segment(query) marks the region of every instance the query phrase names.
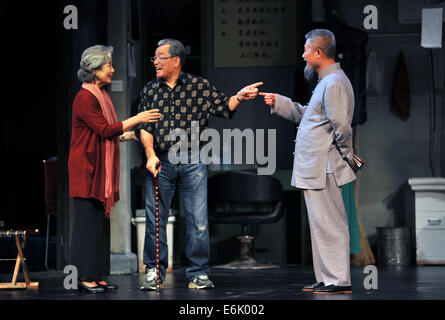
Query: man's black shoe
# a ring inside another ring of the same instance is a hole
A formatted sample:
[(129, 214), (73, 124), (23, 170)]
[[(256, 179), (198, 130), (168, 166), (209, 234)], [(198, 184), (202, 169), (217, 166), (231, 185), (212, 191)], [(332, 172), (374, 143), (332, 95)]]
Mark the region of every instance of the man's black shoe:
[(332, 285), (328, 285), (326, 286), (322, 286), (318, 288), (313, 290), (313, 293), (318, 294), (340, 294), (340, 293), (344, 294), (348, 293), (352, 293), (351, 286), (340, 286)]
[(322, 282), (317, 282), (312, 284), (306, 285), (304, 286), (302, 290), (305, 291), (307, 291), (311, 292), (320, 287), (324, 286), (324, 283)]

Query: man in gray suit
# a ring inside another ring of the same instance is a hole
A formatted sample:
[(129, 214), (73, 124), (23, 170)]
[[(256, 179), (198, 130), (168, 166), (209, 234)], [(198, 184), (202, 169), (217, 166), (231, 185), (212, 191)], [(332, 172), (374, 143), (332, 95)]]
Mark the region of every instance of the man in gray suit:
[(351, 83), (335, 59), (335, 37), (331, 31), (323, 29), (316, 29), (306, 34), (306, 40), (302, 57), (306, 61), (305, 78), (309, 81), (318, 74), (318, 83), (307, 106), (294, 102), (290, 98), (274, 93), (261, 93), (267, 105), (271, 106), (271, 112), (299, 124), (295, 146), (293, 170), (291, 185), (303, 189), (307, 209), (310, 228), (314, 271), (316, 280), (314, 284), (306, 285), (302, 290), (320, 294), (351, 293), (348, 222), (340, 188), (355, 179), (353, 157), (351, 124), (354, 108), (354, 96)]

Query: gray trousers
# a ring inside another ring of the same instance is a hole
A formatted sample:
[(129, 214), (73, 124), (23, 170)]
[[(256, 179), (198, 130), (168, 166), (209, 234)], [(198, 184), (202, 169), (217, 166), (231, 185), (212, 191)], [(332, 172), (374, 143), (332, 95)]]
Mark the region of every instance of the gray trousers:
[(333, 174), (327, 174), (327, 185), (325, 189), (315, 190), (304, 190), (304, 195), (307, 208), (310, 229), (314, 271), (317, 282), (322, 282), (326, 285), (350, 286), (350, 248), (348, 224), (346, 213), (342, 196), (341, 188), (337, 186)]

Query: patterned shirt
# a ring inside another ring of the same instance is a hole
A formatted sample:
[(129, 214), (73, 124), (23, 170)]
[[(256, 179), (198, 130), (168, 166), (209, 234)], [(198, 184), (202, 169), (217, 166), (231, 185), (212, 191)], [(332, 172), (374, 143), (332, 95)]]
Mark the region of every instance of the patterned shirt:
[(213, 115), (229, 119), (233, 117), (234, 111), (229, 110), (229, 98), (223, 93), (218, 90), (205, 79), (200, 77), (181, 72), (173, 89), (168, 86), (163, 80), (159, 79), (152, 80), (143, 87), (140, 98), (138, 112), (154, 109), (159, 109), (161, 116), (158, 122), (142, 124), (138, 125), (137, 130), (143, 129), (152, 134), (154, 138), (154, 148), (155, 152), (166, 152), (178, 141), (169, 141), (168, 137), (171, 130), (179, 128), (183, 129), (187, 134), (188, 147), (191, 148), (191, 132), (192, 120), (198, 123), (200, 132), (208, 127), (208, 119)]

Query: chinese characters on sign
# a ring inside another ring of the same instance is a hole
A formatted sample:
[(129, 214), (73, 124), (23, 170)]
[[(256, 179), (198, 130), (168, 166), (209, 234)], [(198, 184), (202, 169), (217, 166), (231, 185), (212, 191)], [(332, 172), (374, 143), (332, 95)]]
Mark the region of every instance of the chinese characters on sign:
[(269, 66), (286, 66), (295, 65), (296, 41), (296, 2), (292, 0), (214, 0), (214, 67), (246, 67)]

